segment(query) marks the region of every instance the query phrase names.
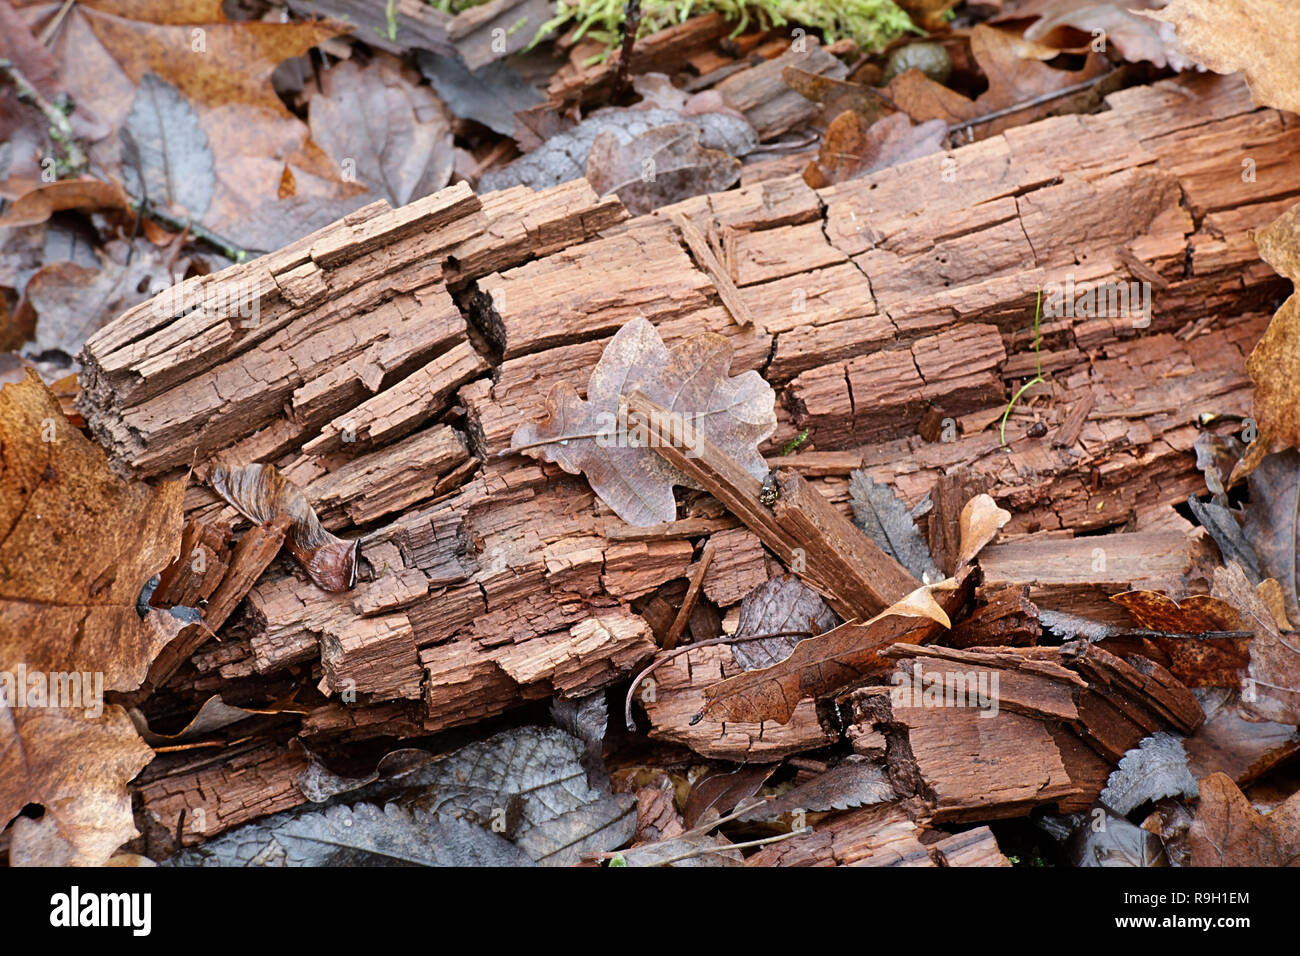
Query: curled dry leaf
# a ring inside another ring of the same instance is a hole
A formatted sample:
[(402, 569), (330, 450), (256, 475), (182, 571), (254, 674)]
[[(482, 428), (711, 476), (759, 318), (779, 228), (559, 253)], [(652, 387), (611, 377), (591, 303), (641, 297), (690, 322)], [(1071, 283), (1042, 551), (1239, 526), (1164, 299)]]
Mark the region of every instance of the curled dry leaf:
[(30, 371), (25, 380), (0, 389), (0, 526), (7, 530), (0, 542), (0, 734), (0, 825), (7, 823), (29, 803), (45, 807), (40, 821), (23, 817), (14, 822), (10, 859), (14, 864), (101, 864), (136, 833), (126, 785), (154, 756), (119, 705), (104, 703), (103, 692), (137, 689), (157, 655), (182, 624), (161, 610), (137, 611), (137, 601), (146, 581), (175, 558), (181, 538), (183, 482), (164, 482), (155, 487), (123, 481), (110, 472), (104, 451), (67, 423), (55, 398)]
[(817, 159), (810, 162), (803, 172), (803, 180), (814, 188), (821, 188), (867, 175), (878, 170), (941, 151), (947, 135), (947, 124), (934, 118), (915, 126), (905, 113), (895, 113), (878, 120), (868, 127), (856, 112), (844, 111), (832, 120), (821, 143)]
[(1025, 39), (1051, 47), (1053, 51), (1086, 53), (1100, 37), (1128, 62), (1148, 61), (1158, 67), (1185, 70), (1195, 65), (1180, 47), (1172, 25), (1141, 16), (1141, 11), (1159, 8), (1166, 0), (1032, 0), (1005, 16), (1009, 18), (1041, 17), (1024, 32)]
[(325, 530), (302, 490), (283, 476), (272, 465), (251, 464), (236, 467), (213, 466), (207, 482), (229, 504), (255, 524), (266, 525), (282, 517), (290, 521), (286, 542), (289, 552), (317, 586), (332, 592), (348, 590), (355, 584), (360, 541), (342, 539)]
[(1174, 25), (1179, 43), (1200, 63), (1218, 73), (1244, 72), (1257, 104), (1295, 112), (1300, 111), (1300, 74), (1295, 53), (1300, 46), (1300, 21), (1293, 0), (1173, 0), (1165, 9), (1145, 15)]
[(975, 558), (979, 553), (1011, 519), (1011, 513), (997, 506), (993, 498), (985, 492), (969, 500), (963, 508), (960, 517), (960, 553), (958, 561), (959, 566), (967, 564)]
[(735, 377), (728, 375), (733, 350), (726, 337), (710, 332), (690, 337), (668, 350), (649, 321), (639, 317), (624, 325), (606, 347), (589, 380), (585, 401), (567, 381), (556, 384), (547, 397), (544, 418), (520, 426), (513, 435), (512, 449), (553, 462), (571, 474), (585, 473), (594, 492), (623, 520), (638, 527), (670, 521), (677, 517), (673, 485), (692, 486), (688, 478), (665, 462), (627, 422), (619, 400), (636, 390), (692, 423), (697, 433), (740, 462), (750, 474), (761, 480), (769, 470), (757, 446), (775, 431), (774, 393), (770, 385), (752, 370)]
[[(801, 699), (826, 695), (893, 666), (879, 655), (887, 647), (896, 643), (920, 643), (937, 632), (939, 627), (950, 628), (949, 612), (955, 609), (962, 596), (961, 579), (949, 579), (917, 589), (867, 622), (848, 622), (824, 634), (800, 641), (789, 656), (771, 667), (742, 673), (705, 689), (706, 704), (701, 713), (716, 719), (757, 722), (770, 719), (787, 724)], [(935, 592), (943, 595), (943, 604), (935, 600)]]
[(33, 225), (45, 222), (56, 212), (70, 210), (91, 211), (108, 210), (124, 213), (128, 210), (128, 197), (118, 184), (91, 179), (70, 179), (42, 185), (18, 198), (0, 218), (0, 227), (15, 227)]
[[(1300, 445), (1300, 403), (1295, 402), (1294, 383), (1300, 372), (1300, 295), (1292, 294), (1278, 310), (1247, 360), (1247, 369), (1256, 387), (1252, 406), (1258, 434), (1231, 472), (1229, 485), (1256, 469), (1267, 455)], [(1300, 283), (1300, 205), (1292, 207), (1255, 236), (1262, 258), (1294, 283)]]

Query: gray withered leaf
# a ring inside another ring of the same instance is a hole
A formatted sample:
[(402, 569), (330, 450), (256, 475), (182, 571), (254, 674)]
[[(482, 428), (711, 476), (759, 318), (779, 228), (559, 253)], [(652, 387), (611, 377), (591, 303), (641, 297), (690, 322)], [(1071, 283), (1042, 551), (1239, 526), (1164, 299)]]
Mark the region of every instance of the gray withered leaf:
[(1077, 823), (1069, 840), (1067, 851), (1072, 864), (1079, 867), (1101, 867), (1142, 868), (1168, 865), (1164, 848), (1158, 836), (1130, 822), (1118, 814), (1106, 813), (1103, 826), (1094, 825), (1094, 814), (1076, 814)]
[(705, 828), (697, 828), (668, 839), (640, 845), (622, 852), (623, 865), (631, 867), (669, 866), (678, 867), (734, 867), (743, 866), (743, 856), (740, 850), (731, 848), (731, 842), (719, 834), (709, 834)]
[(649, 321), (640, 317), (625, 324), (606, 346), (589, 379), (585, 401), (571, 384), (560, 381), (548, 393), (543, 418), (519, 426), (512, 437), (512, 447), (532, 456), (552, 461), (571, 474), (585, 473), (594, 492), (627, 524), (642, 526), (671, 521), (677, 516), (673, 485), (692, 486), (691, 480), (667, 463), (653, 448), (628, 440), (636, 435), (617, 433), (619, 398), (638, 390), (654, 402), (689, 419), (698, 434), (738, 461), (751, 475), (761, 480), (769, 470), (757, 447), (776, 430), (773, 389), (755, 370), (731, 377), (732, 346), (725, 337), (711, 332), (693, 336), (668, 349)]
[(582, 762), (587, 774), (589, 784), (593, 787), (609, 787), (609, 777), (603, 762), (603, 745), (608, 723), (608, 708), (605, 692), (601, 690), (581, 698), (556, 698), (551, 704), (551, 715), (559, 727), (582, 740), (585, 746)]
[(456, 117), (476, 121), (503, 135), (518, 139), (516, 114), (546, 101), (546, 97), (535, 87), (529, 84), (515, 67), (506, 61), (496, 61), (471, 72), (457, 57), (439, 55), (426, 50), (416, 50), (416, 60), (420, 70)]
[(602, 197), (615, 193), (632, 215), (640, 215), (693, 196), (725, 190), (740, 179), (741, 161), (724, 152), (703, 147), (700, 128), (689, 123), (675, 123), (653, 128), (624, 144), (610, 131), (603, 132), (594, 140), (587, 159), (585, 174), (595, 192)]
[(363, 802), (352, 806), (339, 805), (320, 810), (286, 812), (243, 826), (171, 857), (162, 865), (181, 867), (207, 866), (222, 867), (455, 866), (533, 866), (533, 860), (502, 836), (469, 821), (439, 817), (426, 811), (389, 804), (382, 807)]
[(570, 865), (578, 863), (583, 853), (605, 851), (624, 845), (634, 836), (636, 820), (635, 797), (630, 794), (611, 794), (608, 789), (590, 786), (582, 763), (585, 747), (581, 740), (559, 728), (525, 727), (509, 730), (468, 746), (403, 778), (405, 794), (396, 800), (403, 805), (488, 826), (504, 827), (501, 832), (533, 860), (544, 865)]
[(1287, 617), (1293, 620), (1300, 620), (1300, 605), (1297, 601), (1297, 588), (1300, 584), (1300, 564), (1297, 560), (1297, 545), (1300, 534), (1300, 451), (1289, 449), (1283, 452), (1267, 456), (1249, 476), (1248, 482), (1250, 501), (1245, 510), (1244, 533), (1258, 558), (1260, 572), (1263, 576), (1276, 578), (1282, 587), (1285, 598)]
[[(790, 631), (808, 631), (812, 634), (829, 631), (841, 622), (818, 593), (789, 574), (770, 580), (752, 590), (742, 601), (736, 637)], [(790, 655), (801, 636), (780, 636), (732, 644), (732, 656), (744, 670), (753, 670), (774, 665)]]
[(626, 144), (652, 129), (669, 124), (687, 123), (700, 130), (699, 145), (710, 150), (718, 150), (734, 157), (743, 157), (758, 145), (756, 132), (746, 119), (729, 113), (719, 112), (689, 115), (670, 109), (638, 109), (609, 108), (595, 111), (576, 126), (553, 136), (536, 149), (501, 169), (486, 172), (479, 181), (480, 193), (498, 190), (521, 184), (539, 190), (584, 177), (593, 143), (601, 133), (610, 132), (620, 144)]
[(152, 73), (146, 73), (141, 79), (120, 134), (125, 148), (124, 181), (129, 191), (159, 206), (177, 207), (196, 221), (208, 210), (216, 185), (213, 154), (196, 112), (180, 92), (167, 81)]
[(848, 756), (833, 768), (772, 800), (767, 801), (739, 817), (741, 821), (773, 820), (784, 814), (800, 811), (818, 812), (835, 809), (845, 809), (890, 801), (896, 798), (896, 793), (885, 769), (882, 765), (862, 755), (854, 754)]
[(883, 550), (894, 558), (919, 580), (938, 581), (944, 576), (937, 568), (928, 547), (906, 507), (890, 486), (878, 483), (861, 470), (852, 472), (849, 488), (855, 523)]
[(1194, 496), (1189, 496), (1187, 503), (1194, 516), (1214, 541), (1224, 562), (1238, 562), (1255, 584), (1263, 579), (1259, 571), (1259, 560), (1254, 549), (1248, 540), (1233, 510), (1214, 501), (1203, 502)]
[(1192, 798), (1198, 795), (1198, 785), (1188, 766), (1188, 759), (1180, 737), (1162, 730), (1144, 739), (1122, 757), (1117, 767), (1109, 776), (1106, 787), (1100, 796), (1101, 801), (1117, 813), (1125, 815), (1146, 802), (1153, 802), (1163, 797), (1180, 795)]
[(445, 106), (431, 88), (416, 84), (379, 59), (363, 68), (350, 60), (339, 63), (322, 75), (323, 94), (311, 98), (308, 117), (312, 137), (341, 168), (350, 159), (355, 165), (355, 177), (396, 208), (443, 188), (451, 177), (454, 161), (451, 119)]

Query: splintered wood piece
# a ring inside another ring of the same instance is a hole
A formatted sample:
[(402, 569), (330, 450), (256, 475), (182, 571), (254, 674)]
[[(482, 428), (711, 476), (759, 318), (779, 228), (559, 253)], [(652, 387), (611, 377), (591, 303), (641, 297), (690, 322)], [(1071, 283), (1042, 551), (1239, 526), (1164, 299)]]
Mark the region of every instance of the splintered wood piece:
[(712, 562), (715, 550), (714, 542), (711, 538), (705, 545), (690, 581), (689, 587), (676, 616), (662, 645), (664, 650), (670, 650), (674, 648), (687, 626), (698, 600), (707, 571)]
[(841, 617), (867, 619), (905, 596), (921, 584), (895, 560), (880, 549), (794, 471), (778, 474), (779, 495), (771, 509), (760, 502), (761, 483), (735, 461), (707, 441), (682, 417), (658, 405), (637, 391), (625, 398), (626, 412), (645, 428), (652, 448), (671, 464), (717, 498), (767, 545), (789, 569), (822, 594)]
[(278, 554), (293, 520), (289, 514), (279, 514), (269, 522), (251, 526), (236, 546), (225, 576), (210, 600), (204, 612), (204, 622), (214, 631), (219, 629)]
[(671, 218), (696, 262), (710, 277), (724, 305), (738, 325), (745, 327), (755, 325), (754, 317), (732, 278), (718, 260), (705, 237), (693, 223), (681, 212), (672, 212)]

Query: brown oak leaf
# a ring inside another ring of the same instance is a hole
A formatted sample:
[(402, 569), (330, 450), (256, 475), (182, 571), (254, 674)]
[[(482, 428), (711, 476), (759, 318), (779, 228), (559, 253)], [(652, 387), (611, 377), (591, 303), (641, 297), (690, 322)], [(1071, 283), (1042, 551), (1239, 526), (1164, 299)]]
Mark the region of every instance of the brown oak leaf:
[(137, 602), (145, 583), (177, 556), (181, 529), (184, 482), (129, 483), (110, 473), (105, 452), (65, 421), (57, 400), (32, 372), (25, 380), (0, 389), (0, 611), (0, 824), (9, 822), (29, 803), (44, 807), (42, 818), (15, 820), (10, 855), (14, 864), (101, 864), (136, 833), (126, 785), (153, 757), (121, 706), (103, 703), (103, 692), (137, 689), (159, 651), (179, 630), (181, 622), (160, 610), (138, 613)]
[(686, 418), (698, 434), (741, 463), (748, 473), (761, 480), (769, 470), (757, 446), (775, 431), (774, 392), (756, 371), (730, 376), (732, 349), (726, 338), (713, 332), (692, 336), (668, 350), (649, 321), (639, 317), (624, 325), (606, 347), (588, 382), (586, 401), (567, 381), (556, 384), (547, 395), (544, 418), (518, 426), (512, 438), (512, 449), (553, 462), (571, 474), (585, 473), (594, 492), (623, 520), (637, 527), (672, 521), (677, 516), (673, 485), (693, 486), (690, 480), (662, 459), (620, 412), (620, 399), (637, 390), (661, 406)]
[(880, 653), (895, 643), (921, 643), (950, 625), (948, 614), (956, 609), (964, 595), (960, 584), (969, 570), (962, 570), (960, 577), (922, 586), (869, 621), (844, 623), (829, 632), (800, 641), (789, 656), (771, 667), (744, 672), (705, 689), (706, 704), (701, 712), (716, 720), (760, 722), (767, 719), (787, 724), (801, 699), (825, 695), (893, 666)]

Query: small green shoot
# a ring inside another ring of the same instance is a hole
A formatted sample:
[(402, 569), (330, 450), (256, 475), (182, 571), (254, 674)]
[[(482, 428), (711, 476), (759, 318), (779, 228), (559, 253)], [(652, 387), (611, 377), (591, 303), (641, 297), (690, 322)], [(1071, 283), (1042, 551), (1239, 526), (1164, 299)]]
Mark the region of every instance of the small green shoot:
[(807, 440), (809, 433), (809, 429), (804, 429), (801, 433), (789, 442), (782, 448), (781, 454), (782, 458), (791, 455)]
[(1037, 373), (1034, 378), (1025, 383), (1012, 397), (1001, 419), (1000, 426), (1000, 444), (1005, 447), (1005, 426), (1008, 418), (1017, 402), (1030, 387), (1045, 382), (1042, 372), (1042, 365), (1040, 351), (1041, 337), (1039, 331), (1042, 293), (1040, 288), (1038, 292), (1034, 323), (1034, 345)]

